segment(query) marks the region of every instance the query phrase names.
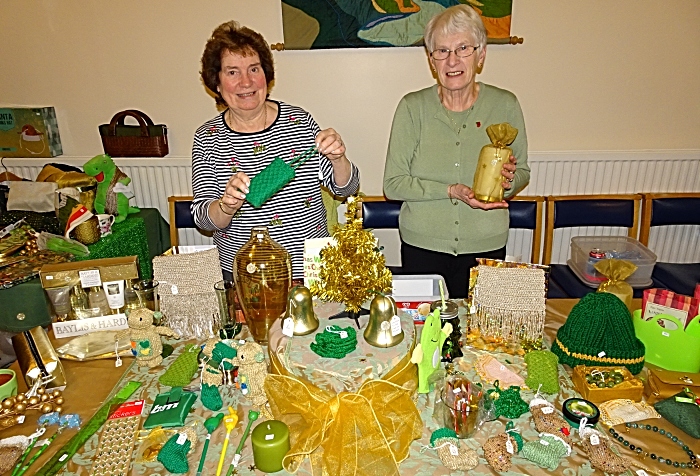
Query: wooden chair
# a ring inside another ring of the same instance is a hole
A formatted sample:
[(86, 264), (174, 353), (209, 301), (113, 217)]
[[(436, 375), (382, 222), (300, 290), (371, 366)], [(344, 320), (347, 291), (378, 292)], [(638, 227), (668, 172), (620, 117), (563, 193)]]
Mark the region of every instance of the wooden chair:
[[(653, 193), (643, 194), (641, 227), (639, 241), (648, 247), (651, 227), (655, 227), (679, 225), (700, 225), (700, 193)], [(652, 278), (658, 286), (668, 288), (675, 292), (693, 296), (696, 284), (700, 282), (700, 263), (679, 263), (657, 262), (652, 273)]]
[[(584, 195), (548, 196), (546, 200), (546, 210), (543, 263), (551, 266), (550, 282), (562, 289), (569, 298), (580, 298), (589, 293), (595, 291), (595, 287), (591, 287), (579, 279), (567, 264), (551, 264), (555, 229), (563, 228), (600, 226), (607, 227), (622, 227), (628, 229), (627, 235), (632, 238), (637, 238), (639, 227), (639, 213), (642, 196), (638, 194), (604, 194), (602, 195)], [(635, 297), (641, 297), (642, 290), (638, 288), (635, 292)]]
[(190, 208), (193, 198), (192, 196), (168, 196), (169, 214), (169, 221), (171, 246), (179, 246), (179, 240), (178, 229), (185, 228), (197, 228)]

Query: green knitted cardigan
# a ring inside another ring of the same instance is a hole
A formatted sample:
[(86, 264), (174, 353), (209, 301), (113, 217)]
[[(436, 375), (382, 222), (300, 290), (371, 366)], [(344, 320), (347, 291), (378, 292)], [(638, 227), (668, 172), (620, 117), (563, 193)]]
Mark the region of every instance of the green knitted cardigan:
[(578, 365), (625, 366), (634, 374), (638, 374), (644, 367), (645, 346), (635, 335), (631, 314), (625, 304), (612, 293), (589, 293), (574, 306), (565, 323), (559, 330), (550, 350), (559, 357), (559, 362), (574, 367)]

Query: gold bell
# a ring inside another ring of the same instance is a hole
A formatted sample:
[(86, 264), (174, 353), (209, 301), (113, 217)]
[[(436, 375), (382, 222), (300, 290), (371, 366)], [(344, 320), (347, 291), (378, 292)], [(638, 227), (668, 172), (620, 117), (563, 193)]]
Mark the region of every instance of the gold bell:
[(364, 338), (367, 343), (376, 347), (392, 347), (400, 343), (403, 339), (404, 335), (398, 315), (396, 303), (392, 297), (377, 294), (372, 301), (370, 307), (370, 314), (368, 323), (364, 333)]
[(313, 306), (312, 297), (309, 289), (303, 286), (295, 286), (289, 291), (287, 305), (285, 313), (281, 321), (283, 325), (286, 318), (291, 318), (294, 324), (293, 333), (296, 336), (306, 335), (316, 330), (319, 326), (319, 321), (313, 310)]

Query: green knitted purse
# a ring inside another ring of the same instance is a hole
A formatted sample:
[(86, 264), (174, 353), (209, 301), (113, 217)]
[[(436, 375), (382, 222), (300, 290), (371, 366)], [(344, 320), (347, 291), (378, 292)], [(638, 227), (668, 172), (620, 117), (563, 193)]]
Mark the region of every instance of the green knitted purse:
[(548, 394), (554, 394), (559, 393), (560, 388), (558, 378), (558, 357), (550, 351), (542, 350), (535, 350), (527, 353), (524, 358), (527, 368), (528, 375), (525, 382), (531, 390), (537, 390), (541, 384), (541, 391)]
[(295, 169), (299, 167), (316, 153), (317, 149), (313, 146), (299, 156), (295, 157), (288, 164), (278, 157), (274, 158), (272, 162), (259, 173), (251, 179), (249, 187), (249, 192), (246, 196), (246, 200), (255, 208), (259, 208), (268, 200), (290, 182), (295, 176)]
[(561, 458), (570, 455), (571, 451), (570, 446), (559, 437), (546, 433), (542, 433), (539, 440), (526, 442), (523, 446), (522, 451), (522, 455), (530, 461), (535, 463), (541, 467), (554, 471), (558, 468)]
[(198, 362), (197, 358), (200, 348), (196, 345), (191, 344), (186, 346), (184, 350), (168, 368), (163, 375), (159, 378), (159, 382), (164, 385), (172, 387), (186, 387), (191, 381), (198, 368)]

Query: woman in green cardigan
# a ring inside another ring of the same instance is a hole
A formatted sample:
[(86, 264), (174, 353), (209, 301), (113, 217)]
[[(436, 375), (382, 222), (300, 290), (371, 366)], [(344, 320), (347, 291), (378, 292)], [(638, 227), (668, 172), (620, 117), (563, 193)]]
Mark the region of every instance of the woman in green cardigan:
[(527, 164), (527, 141), (523, 116), (518, 100), (511, 92), (476, 81), (476, 73), (482, 69), (486, 54), (486, 32), (480, 16), (468, 5), (457, 5), (449, 8), (432, 18), (426, 26), (425, 43), (437, 84), (404, 96), (398, 105), (393, 121), (384, 174), (384, 192), (387, 198), (403, 201), (399, 220), (402, 245), (402, 271), (411, 274), (439, 274), (444, 276), (451, 297), (464, 297), (468, 294), (469, 269), (474, 266), (478, 257), (504, 259), (509, 225), (508, 205), (506, 201), (486, 204), (475, 199), (471, 187), (480, 151), (483, 146), (491, 143), (486, 132), (487, 126), (507, 122), (519, 131), (511, 146), (513, 154), (502, 170), (505, 197), (512, 196), (529, 182), (530, 170)]

